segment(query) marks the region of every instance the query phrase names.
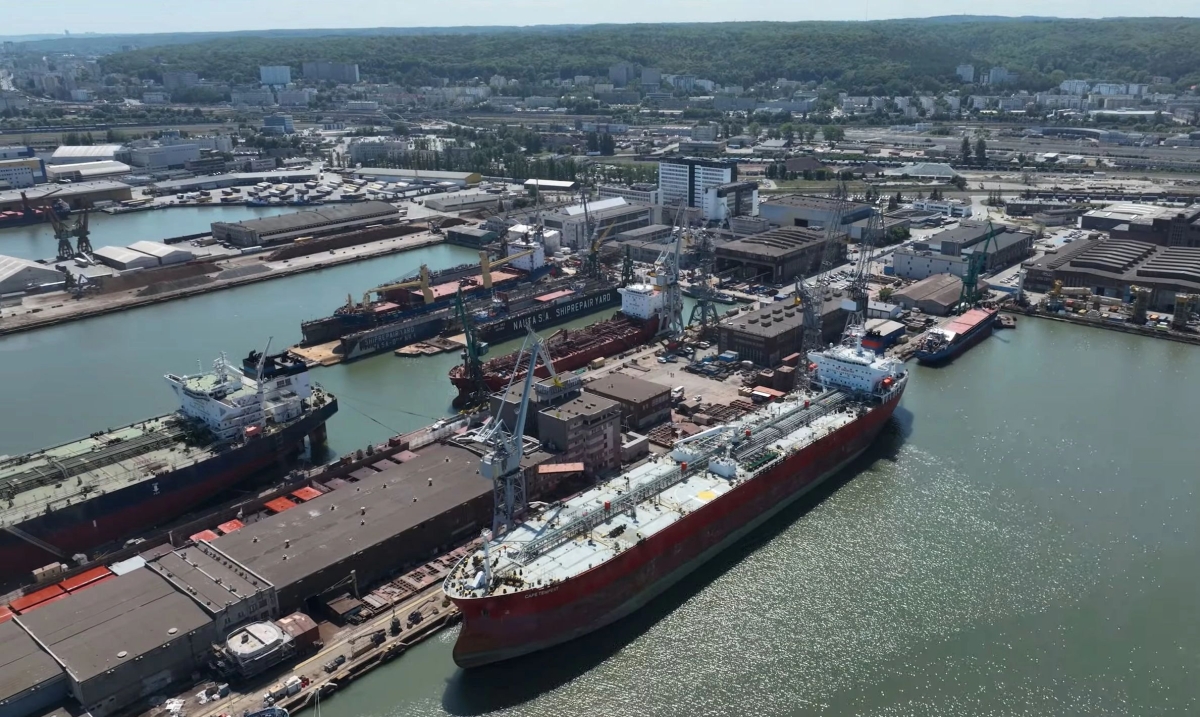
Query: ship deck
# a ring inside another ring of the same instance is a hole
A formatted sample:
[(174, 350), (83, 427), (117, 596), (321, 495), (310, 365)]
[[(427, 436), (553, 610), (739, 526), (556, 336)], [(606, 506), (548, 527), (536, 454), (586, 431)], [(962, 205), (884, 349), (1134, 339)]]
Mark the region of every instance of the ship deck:
[(146, 479), (154, 475), (202, 460), (215, 454), (210, 446), (190, 446), (185, 443), (186, 426), (172, 413), (64, 444), (0, 461), (0, 527), (16, 526), (28, 519)]
[[(520, 525), (501, 540), (490, 544), (490, 557), (497, 562), (494, 574), (504, 579), (502, 590), (531, 590), (574, 577), (610, 559), (645, 538), (661, 532), (690, 513), (715, 500), (823, 436), (854, 421), (862, 407), (837, 390), (819, 394), (803, 394), (765, 407), (723, 427), (697, 435), (684, 450), (693, 452), (693, 461), (680, 463), (670, 455), (657, 456), (558, 505), (553, 505)], [(732, 451), (737, 469), (727, 478), (709, 470), (710, 451), (733, 436), (743, 436), (748, 429), (752, 437), (740, 439)], [(464, 560), (445, 582), (449, 592), (462, 597), (484, 597), (485, 589), (472, 587), (471, 560)]]

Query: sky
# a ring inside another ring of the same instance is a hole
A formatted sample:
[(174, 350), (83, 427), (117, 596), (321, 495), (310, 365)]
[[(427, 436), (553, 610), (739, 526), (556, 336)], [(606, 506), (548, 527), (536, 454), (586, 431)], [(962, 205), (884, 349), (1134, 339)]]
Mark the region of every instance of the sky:
[(740, 20), (871, 20), (960, 14), (1021, 16), (1026, 15), (1069, 17), (1200, 16), (1200, 0), (1157, 0), (1153, 3), (1122, 0), (978, 0), (969, 3), (958, 0), (845, 0), (833, 4), (799, 0), (607, 0), (592, 2), (576, 0), (284, 0), (192, 0), (186, 3), (169, 0), (0, 0), (0, 36), (91, 32), (111, 34), (167, 32), (329, 28), (573, 24), (648, 22), (716, 22)]

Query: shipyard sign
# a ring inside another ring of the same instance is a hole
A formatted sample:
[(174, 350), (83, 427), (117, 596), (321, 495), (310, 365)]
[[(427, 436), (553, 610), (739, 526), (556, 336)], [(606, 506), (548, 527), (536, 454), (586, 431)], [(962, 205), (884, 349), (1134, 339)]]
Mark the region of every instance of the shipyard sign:
[(582, 298), (545, 309), (517, 318), (506, 321), (505, 330), (508, 333), (523, 331), (528, 328), (532, 328), (557, 322), (579, 313), (589, 313), (615, 303), (619, 295), (615, 290), (609, 290), (598, 295)]

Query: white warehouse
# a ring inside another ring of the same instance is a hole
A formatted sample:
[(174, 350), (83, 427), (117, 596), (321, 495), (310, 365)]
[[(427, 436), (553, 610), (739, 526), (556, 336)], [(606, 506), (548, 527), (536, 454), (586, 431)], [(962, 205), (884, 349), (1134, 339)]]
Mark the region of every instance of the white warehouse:
[(200, 150), (198, 144), (174, 144), (176, 145), (140, 147), (130, 150), (131, 165), (153, 169), (183, 168), (186, 162), (200, 160)]
[(8, 256), (0, 255), (0, 295), (27, 291), (45, 284), (60, 282), (64, 280), (63, 274), (53, 268), (29, 260)]
[(152, 241), (142, 240), (129, 245), (128, 249), (154, 257), (160, 266), (191, 261), (195, 255), (190, 251), (182, 248)]
[(143, 268), (150, 268), (159, 266), (159, 260), (152, 256), (125, 247), (113, 246), (103, 246), (93, 251), (93, 256), (102, 263), (120, 271)]

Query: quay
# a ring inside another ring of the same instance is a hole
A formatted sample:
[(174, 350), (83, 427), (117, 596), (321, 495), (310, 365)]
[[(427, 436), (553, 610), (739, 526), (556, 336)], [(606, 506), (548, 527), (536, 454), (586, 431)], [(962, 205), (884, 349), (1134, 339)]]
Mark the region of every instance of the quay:
[(264, 255), (246, 255), (212, 265), (212, 271), (175, 281), (165, 280), (159, 283), (107, 294), (86, 294), (78, 300), (65, 291), (30, 296), (19, 312), (5, 311), (0, 322), (0, 336), (53, 326), (64, 323), (213, 292), (436, 245), (444, 241), (443, 235), (422, 231), (415, 234), (378, 239), (328, 252), (266, 262)]

